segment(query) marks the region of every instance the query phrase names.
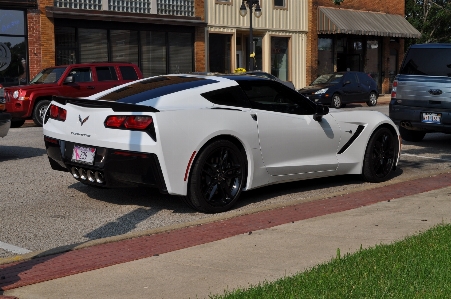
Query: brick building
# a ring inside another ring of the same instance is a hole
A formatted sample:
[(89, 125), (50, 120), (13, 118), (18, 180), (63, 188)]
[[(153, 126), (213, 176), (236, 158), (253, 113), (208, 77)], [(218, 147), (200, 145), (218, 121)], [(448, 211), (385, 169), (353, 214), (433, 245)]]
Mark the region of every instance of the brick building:
[[(14, 84), (27, 81), (44, 68), (55, 65), (100, 61), (124, 61), (136, 63), (146, 76), (180, 72), (205, 71), (205, 37), (204, 0), (4, 0), (0, 0), (0, 12), (5, 11), (4, 15), (14, 15), (6, 21), (14, 25), (5, 36), (11, 40), (21, 37), (20, 53), (13, 55), (14, 65), (22, 61), (21, 75), (11, 67), (9, 73), (0, 72), (0, 80), (14, 81)], [(10, 52), (14, 45), (10, 42), (7, 47), (0, 48)], [(0, 43), (5, 39), (0, 30)], [(5, 55), (4, 60), (12, 60)]]
[(404, 56), (404, 39), (409, 38), (419, 38), (421, 34), (404, 19), (405, 9), (405, 1), (379, 0), (345, 0), (340, 5), (336, 5), (330, 0), (309, 0), (309, 26), (307, 48), (307, 67), (306, 71), (307, 83), (312, 82), (318, 75), (338, 71), (352, 70), (365, 72), (372, 76), (378, 84), (381, 93), (389, 93), (392, 81)]

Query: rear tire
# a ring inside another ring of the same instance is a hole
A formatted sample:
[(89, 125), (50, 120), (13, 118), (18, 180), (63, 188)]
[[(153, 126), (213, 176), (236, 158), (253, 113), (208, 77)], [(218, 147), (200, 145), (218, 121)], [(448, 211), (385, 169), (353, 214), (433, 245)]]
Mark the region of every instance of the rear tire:
[(377, 103), (378, 96), (377, 96), (376, 92), (371, 92), (369, 98), (369, 99), (366, 103), (367, 105), (371, 107), (371, 106), (375, 106)]
[(395, 135), (387, 128), (378, 128), (373, 134), (369, 140), (364, 157), (363, 166), (363, 171), (362, 175), (364, 179), (369, 182), (381, 182), (386, 180), (389, 178), (397, 159), (399, 148), (399, 144)]
[(341, 108), (343, 104), (342, 105), (342, 100), (340, 95), (338, 94), (334, 94), (332, 97), (331, 106), (332, 108), (336, 108), (337, 109)]
[(400, 134), (403, 140), (413, 142), (421, 142), (424, 137), (426, 133), (422, 131), (409, 130), (403, 127), (399, 127)]
[(188, 194), (184, 201), (189, 200), (188, 205), (202, 212), (209, 213), (215, 213), (224, 212), (230, 209), (237, 201), (241, 193), (245, 183), (246, 175), (246, 159), (242, 152), (232, 142), (225, 140), (217, 140), (206, 146), (200, 153), (192, 167), (188, 187)]
[(33, 116), (32, 116), (34, 123), (38, 126), (43, 126), (43, 125), (45, 114), (50, 103), (50, 101), (48, 100), (42, 100), (37, 103), (36, 104), (33, 111)]
[(11, 120), (11, 124), (10, 127), (13, 128), (18, 128), (22, 126), (25, 122), (25, 120), (13, 120), (12, 122)]

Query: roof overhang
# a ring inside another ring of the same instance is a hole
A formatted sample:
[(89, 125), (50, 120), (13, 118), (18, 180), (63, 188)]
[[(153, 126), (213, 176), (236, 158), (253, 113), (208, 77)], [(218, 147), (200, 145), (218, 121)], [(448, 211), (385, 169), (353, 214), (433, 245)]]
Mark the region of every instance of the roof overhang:
[(0, 0), (0, 7), (17, 8), (25, 8), (36, 9), (38, 6), (37, 0)]
[(343, 9), (324, 7), (318, 7), (318, 34), (344, 34), (365, 35), (410, 38), (417, 38), (421, 37), (421, 33), (410, 24), (403, 16), (391, 14)]
[(75, 9), (60, 8), (52, 6), (48, 6), (45, 8), (46, 16), (50, 18), (72, 19), (91, 20), (114, 22), (123, 22), (136, 23), (157, 24), (172, 25), (193, 26), (206, 27), (207, 23), (198, 17), (183, 17), (168, 15), (147, 14), (135, 13), (129, 13), (110, 11), (106, 11)]

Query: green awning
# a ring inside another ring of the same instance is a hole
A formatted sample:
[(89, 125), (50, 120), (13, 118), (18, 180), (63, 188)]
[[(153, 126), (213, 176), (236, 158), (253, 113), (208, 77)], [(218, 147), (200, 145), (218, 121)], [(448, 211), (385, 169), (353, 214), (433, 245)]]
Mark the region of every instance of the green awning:
[(344, 34), (363, 35), (382, 36), (408, 38), (417, 38), (421, 37), (421, 33), (410, 24), (403, 16), (391, 14), (343, 9), (324, 7), (318, 7), (318, 34)]

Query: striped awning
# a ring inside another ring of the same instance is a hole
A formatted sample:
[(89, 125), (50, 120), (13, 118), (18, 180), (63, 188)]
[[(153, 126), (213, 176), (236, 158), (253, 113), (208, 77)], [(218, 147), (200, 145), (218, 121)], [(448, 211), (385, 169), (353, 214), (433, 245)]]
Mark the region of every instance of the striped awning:
[(391, 14), (353, 10), (324, 7), (318, 7), (318, 34), (342, 34), (365, 35), (382, 36), (408, 38), (419, 38), (422, 34), (410, 24), (403, 16)]

